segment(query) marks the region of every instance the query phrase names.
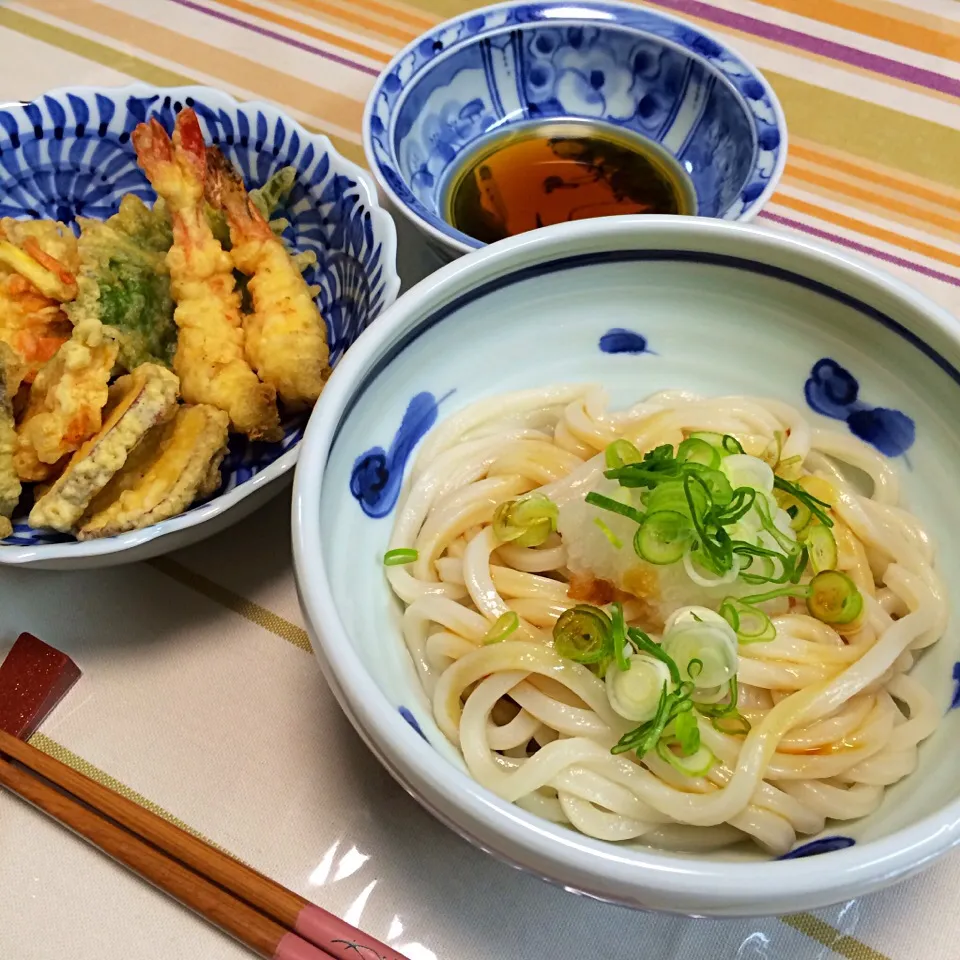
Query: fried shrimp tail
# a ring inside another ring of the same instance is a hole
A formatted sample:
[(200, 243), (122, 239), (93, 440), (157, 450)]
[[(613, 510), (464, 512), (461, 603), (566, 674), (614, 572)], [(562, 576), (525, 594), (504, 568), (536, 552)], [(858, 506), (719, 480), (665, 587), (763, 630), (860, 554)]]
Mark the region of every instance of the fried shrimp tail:
[(136, 127), (132, 139), (142, 168), (170, 212), (174, 242), (166, 257), (175, 307), (174, 319), (179, 333), (173, 367), (180, 380), (183, 399), (190, 404), (208, 403), (229, 414), (232, 429), (258, 440), (276, 440), (281, 437), (275, 387), (260, 381), (245, 357), (239, 295), (233, 274), (233, 260), (212, 234), (205, 212), (206, 150), (196, 114), (189, 108), (178, 114), (173, 141), (156, 119)]
[(294, 409), (310, 406), (317, 400), (330, 373), (326, 326), (308, 286), (290, 254), (246, 192), (243, 182), (218, 150), (212, 148), (208, 153), (207, 197), (211, 204), (225, 212), (230, 230), (233, 260), (239, 270), (250, 277), (248, 286), (254, 311), (244, 318), (247, 358), (261, 379), (274, 387), (283, 403)]

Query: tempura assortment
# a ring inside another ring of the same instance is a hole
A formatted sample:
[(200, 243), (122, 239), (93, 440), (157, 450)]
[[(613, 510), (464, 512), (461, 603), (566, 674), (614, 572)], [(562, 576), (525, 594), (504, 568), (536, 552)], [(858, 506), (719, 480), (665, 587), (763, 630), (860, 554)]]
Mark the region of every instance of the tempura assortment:
[(221, 487), (220, 467), (231, 431), (264, 443), (282, 440), (281, 411), (300, 411), (314, 405), (330, 373), (327, 328), (302, 272), (307, 256), (289, 251), (271, 216), (293, 184), (295, 171), (287, 167), (249, 195), (242, 179), (219, 150), (206, 146), (195, 112), (187, 108), (178, 115), (172, 139), (157, 119), (140, 125), (131, 136), (141, 167), (159, 197), (152, 209), (130, 194), (107, 222), (81, 219), (79, 239), (60, 222), (0, 220), (0, 539), (11, 536), (14, 511), (32, 494), (29, 524), (88, 540), (140, 529), (178, 514)]

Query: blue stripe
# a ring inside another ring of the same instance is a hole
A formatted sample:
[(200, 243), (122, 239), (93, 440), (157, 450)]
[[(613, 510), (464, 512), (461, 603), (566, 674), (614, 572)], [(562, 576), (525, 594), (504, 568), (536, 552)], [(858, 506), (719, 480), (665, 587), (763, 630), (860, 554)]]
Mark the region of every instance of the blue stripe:
[(688, 94), (695, 60), (689, 59), (685, 64), (681, 92), (675, 99), (670, 112), (660, 127), (652, 136), (657, 142), (661, 142), (674, 123), (682, 105)]
[(922, 339), (887, 314), (857, 298), (790, 270), (729, 255), (679, 250), (627, 250), (579, 254), (529, 266), (493, 279), (466, 292), (428, 315), (386, 350), (361, 381), (342, 413), (331, 446), (335, 444), (348, 417), (365, 392), (395, 358), (422, 335), (464, 307), (490, 294), (527, 280), (568, 270), (602, 264), (640, 262), (683, 262), (720, 266), (774, 278), (814, 292), (858, 311), (896, 334), (931, 360), (956, 383), (960, 386), (960, 371)]
[[(717, 78), (712, 75), (708, 75), (703, 84), (704, 95), (696, 118), (690, 127), (687, 135), (682, 144), (676, 151), (675, 156), (679, 159), (689, 145), (699, 126), (703, 119), (704, 114), (717, 82)], [(754, 154), (754, 163), (756, 159), (756, 151)]]

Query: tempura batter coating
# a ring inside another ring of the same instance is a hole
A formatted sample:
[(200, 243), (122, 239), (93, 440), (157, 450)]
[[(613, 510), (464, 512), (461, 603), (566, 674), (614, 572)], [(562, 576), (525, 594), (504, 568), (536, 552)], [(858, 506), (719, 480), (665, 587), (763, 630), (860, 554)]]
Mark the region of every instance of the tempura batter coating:
[(0, 540), (8, 536), (13, 532), (10, 520), (21, 495), (21, 486), (14, 463), (14, 453), (16, 446), (16, 433), (11, 399), (18, 385), (17, 359), (9, 347), (0, 342)]
[(61, 224), (51, 221), (15, 221), (5, 217), (0, 222), (0, 340), (10, 346), (25, 365), (24, 380), (32, 382), (41, 368), (71, 336), (72, 325), (61, 310), (61, 303), (76, 295), (76, 283), (72, 270), (76, 262), (77, 243), (72, 233)]
[(119, 363), (126, 372), (147, 361), (171, 365), (177, 341), (169, 273), (164, 259), (173, 239), (169, 219), (156, 210), (150, 210), (136, 195), (128, 194), (122, 199), (119, 212), (105, 221), (80, 218), (81, 233), (79, 244), (78, 297), (64, 308), (74, 324), (93, 317), (114, 330), (120, 347)]
[(281, 438), (274, 388), (260, 382), (244, 356), (239, 297), (233, 274), (233, 261), (213, 236), (204, 209), (204, 184), (206, 173), (206, 150), (195, 113), (187, 108), (178, 115), (173, 143), (157, 120), (136, 127), (132, 140), (145, 173), (170, 212), (173, 229), (173, 244), (166, 258), (176, 305), (174, 318), (180, 333), (173, 366), (181, 381), (183, 399), (189, 403), (209, 403), (228, 413), (233, 429), (254, 439), (277, 440)]
[(238, 269), (249, 276), (248, 288), (254, 310), (244, 318), (247, 357), (261, 379), (274, 387), (283, 403), (293, 409), (311, 406), (318, 398), (330, 373), (326, 326), (307, 284), (289, 252), (246, 192), (243, 182), (219, 151), (212, 149), (208, 152), (207, 196), (211, 203), (226, 212), (232, 243), (231, 255)]
[(127, 465), (104, 490), (92, 506), (77, 535), (80, 540), (111, 536), (148, 526), (182, 513), (198, 498), (214, 493), (221, 483), (219, 468), (227, 449), (228, 417), (224, 412), (208, 405), (180, 406), (174, 418), (164, 425), (154, 429), (129, 460)]
[(32, 527), (48, 527), (64, 533), (72, 530), (93, 499), (125, 464), (128, 457), (152, 427), (170, 417), (175, 411), (179, 384), (176, 375), (156, 364), (143, 364), (130, 375), (120, 378), (111, 388), (106, 420), (100, 432), (85, 443), (72, 458), (63, 473), (35, 504), (29, 518)]
[(118, 351), (117, 344), (97, 321), (88, 321), (74, 328), (71, 339), (62, 345), (53, 358), (38, 373), (31, 387), (28, 402), (19, 426), (15, 462), (20, 479), (26, 481), (43, 481), (53, 475), (55, 466), (61, 459), (77, 450), (85, 440), (95, 434), (102, 425), (102, 410), (108, 398), (108, 384)]

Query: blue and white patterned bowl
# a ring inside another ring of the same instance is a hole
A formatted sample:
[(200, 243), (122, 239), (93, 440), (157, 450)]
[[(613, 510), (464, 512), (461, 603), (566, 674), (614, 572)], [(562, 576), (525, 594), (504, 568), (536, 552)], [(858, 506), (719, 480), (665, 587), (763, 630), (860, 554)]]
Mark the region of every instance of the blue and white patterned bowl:
[[(151, 204), (156, 196), (139, 167), (129, 136), (138, 124), (154, 116), (170, 131), (177, 111), (191, 105), (197, 113), (207, 142), (216, 144), (243, 173), (249, 187), (262, 183), (281, 167), (295, 166), (298, 176), (281, 214), (291, 222), (284, 236), (299, 250), (315, 252), (318, 263), (306, 272), (307, 281), (320, 287), (317, 301), (328, 326), (334, 363), (378, 314), (395, 300), (398, 292), (395, 224), (379, 204), (368, 174), (339, 155), (326, 137), (311, 133), (270, 104), (238, 102), (222, 92), (199, 86), (160, 88), (139, 84), (123, 88), (72, 87), (53, 91), (31, 103), (0, 108), (0, 217), (57, 219), (75, 226), (75, 216), (104, 219), (116, 212), (123, 196), (131, 192)], [(254, 443), (234, 435), (222, 468), (224, 484), (214, 497), (179, 516), (139, 531), (88, 543), (28, 526), (25, 515), (15, 516), (14, 534), (0, 543), (0, 563), (62, 568), (126, 563), (174, 550), (218, 531), (247, 515), (282, 487), (278, 482), (294, 468), (307, 417), (301, 415), (284, 421), (284, 440), (275, 444)]]
[(699, 216), (750, 221), (773, 193), (786, 161), (787, 140), (784, 116), (776, 96), (760, 73), (712, 35), (668, 14), (623, 3), (587, 1), (573, 5), (547, 0), (506, 3), (477, 10), (446, 22), (412, 42), (383, 70), (368, 99), (364, 119), (364, 144), (369, 165), (392, 203), (425, 234), (428, 242), (448, 259), (484, 245), (446, 223), (442, 215), (445, 190), (464, 150), (503, 127), (555, 118), (589, 119), (609, 124), (656, 142), (677, 159), (693, 184)]
[(960, 764), (951, 760), (960, 731), (960, 631), (953, 627), (919, 659), (913, 671), (945, 713), (941, 725), (919, 749), (919, 768), (886, 791), (881, 807), (863, 819), (835, 821), (779, 862), (739, 848), (674, 854), (630, 842), (614, 844), (589, 838), (509, 804), (471, 778), (460, 754), (439, 727), (403, 639), (399, 605), (384, 575), (382, 559), (398, 514), (398, 499), (426, 431), (477, 401), (512, 391), (570, 382), (603, 384), (615, 410), (664, 389), (687, 390), (707, 396), (751, 395), (774, 398), (802, 410), (813, 427), (857, 435), (894, 460), (905, 504), (938, 541), (937, 567), (950, 592), (960, 580), (960, 508), (954, 479), (960, 469), (960, 424), (951, 414), (960, 404), (960, 326), (945, 311), (874, 266), (839, 251), (746, 225), (686, 217), (624, 216), (560, 224), (499, 242), (446, 266), (405, 294), (358, 342), (332, 376), (307, 429), (294, 489), (294, 561), (305, 619), (324, 674), (350, 719), (390, 772), (434, 814), (482, 848), (572, 890), (641, 907), (700, 915), (751, 916), (807, 910), (858, 897), (911, 874), (960, 841)]

